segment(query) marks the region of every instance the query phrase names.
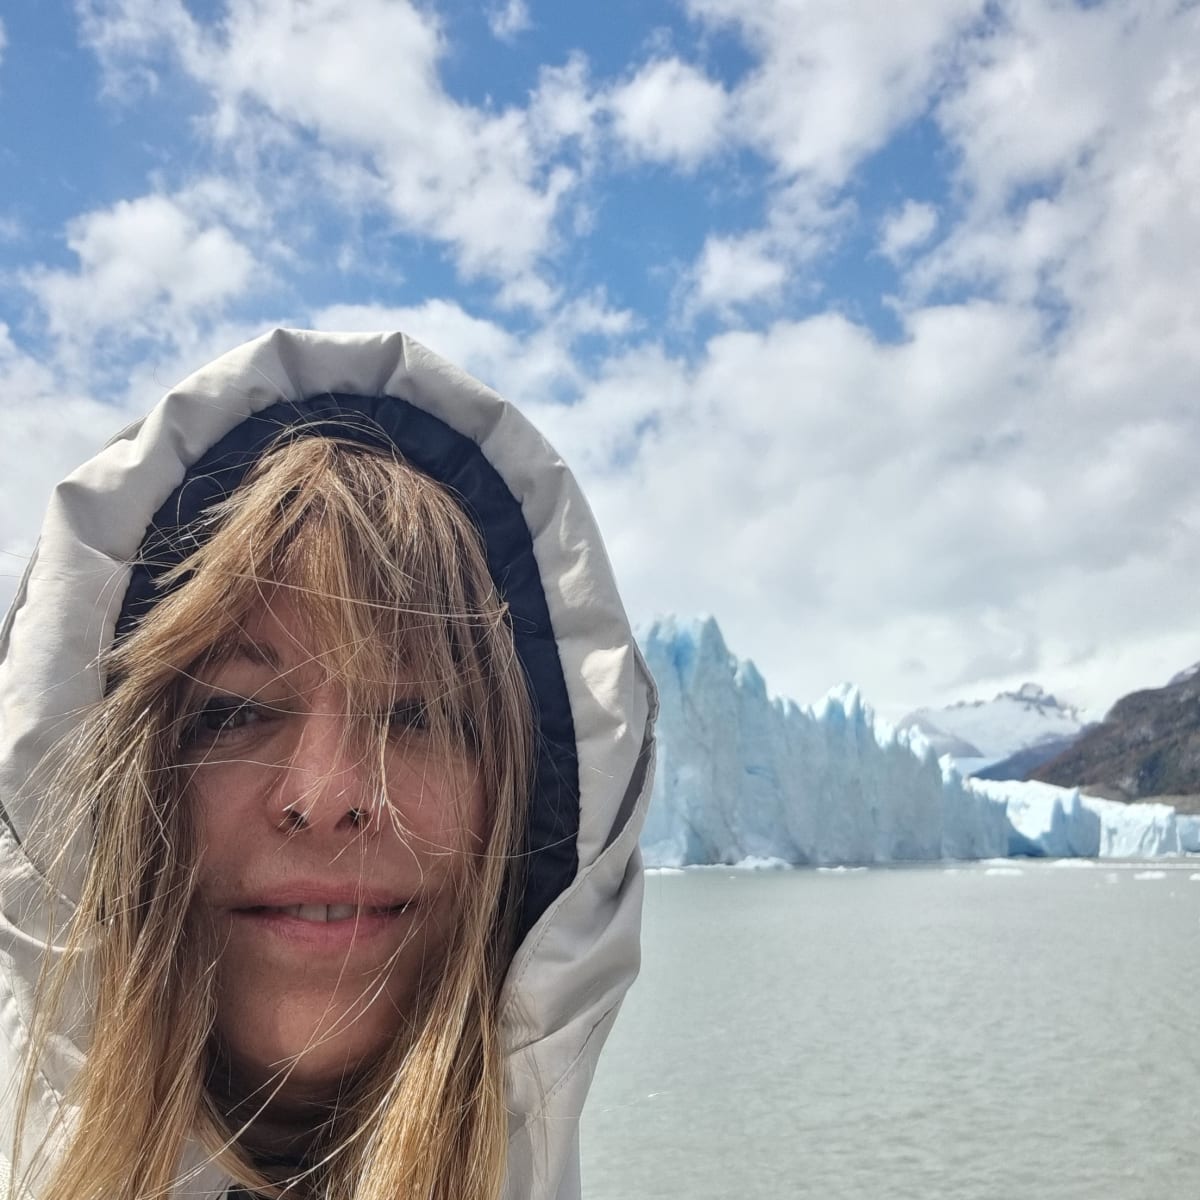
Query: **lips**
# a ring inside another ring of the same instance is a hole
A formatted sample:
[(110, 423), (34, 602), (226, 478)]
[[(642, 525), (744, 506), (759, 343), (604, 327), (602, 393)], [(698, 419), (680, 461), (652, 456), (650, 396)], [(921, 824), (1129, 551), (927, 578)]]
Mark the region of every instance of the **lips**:
[(387, 916), (400, 913), (409, 906), (405, 903), (386, 905), (360, 905), (344, 903), (322, 904), (298, 903), (287, 905), (256, 905), (236, 910), (251, 915), (288, 917), (315, 924), (348, 921), (359, 921), (365, 918)]
[(276, 967), (312, 969), (321, 956), (330, 956), (330, 961), (343, 962), (350, 953), (364, 956), (364, 961), (371, 961), (394, 950), (396, 941), (414, 932), (413, 921), (421, 907), (418, 899), (380, 903), (357, 903), (341, 898), (332, 900), (316, 897), (272, 896), (270, 902), (244, 903), (230, 909), (235, 939), (249, 938), (254, 954), (263, 956)]

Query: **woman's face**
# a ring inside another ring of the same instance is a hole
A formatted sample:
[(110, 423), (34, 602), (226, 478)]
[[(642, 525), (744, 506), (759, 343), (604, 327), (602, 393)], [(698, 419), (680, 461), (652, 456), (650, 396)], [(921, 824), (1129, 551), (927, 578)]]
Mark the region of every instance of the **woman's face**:
[(379, 1055), (412, 1011), (422, 970), (435, 969), (457, 914), (459, 889), (469, 855), (482, 847), (484, 802), (476, 771), (465, 757), (449, 760), (424, 731), (419, 686), (403, 676), (389, 682), (378, 719), (391, 725), (384, 757), (384, 795), (369, 782), (379, 776), (379, 749), (347, 738), (345, 697), (336, 679), (327, 678), (289, 598), (281, 591), (248, 621), (235, 652), (201, 671), (184, 758), (190, 773), (185, 797), (197, 816), (200, 848), (196, 910), (215, 930), (218, 949), (217, 1030), (233, 1067), (235, 1088), (249, 1093), (291, 1067), (277, 1100), (324, 1101), (335, 1098), (344, 1076)]

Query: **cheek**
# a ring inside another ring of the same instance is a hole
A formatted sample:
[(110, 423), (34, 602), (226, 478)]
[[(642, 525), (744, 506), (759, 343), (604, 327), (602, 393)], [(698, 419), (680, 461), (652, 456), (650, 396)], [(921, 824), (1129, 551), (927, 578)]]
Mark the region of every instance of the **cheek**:
[(221, 861), (245, 846), (247, 828), (257, 796), (264, 785), (263, 768), (256, 764), (244, 762), (205, 765), (195, 769), (184, 793), (184, 803), (189, 805), (203, 862), (209, 858)]
[[(485, 844), (487, 820), (486, 802), (477, 771), (470, 765), (433, 767), (410, 761), (394, 765), (389, 769), (388, 799), (394, 832), (422, 859), (443, 860), (440, 869), (445, 871), (447, 855), (453, 862), (457, 872), (468, 858), (481, 852)], [(389, 836), (385, 824), (384, 837)]]

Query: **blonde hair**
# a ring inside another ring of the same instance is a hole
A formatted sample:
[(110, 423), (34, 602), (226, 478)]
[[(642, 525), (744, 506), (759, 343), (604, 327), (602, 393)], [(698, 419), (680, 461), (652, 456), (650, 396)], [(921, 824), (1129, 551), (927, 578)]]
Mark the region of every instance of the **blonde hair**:
[[(16, 1145), (35, 1086), (34, 1076), (75, 980), (81, 980), (92, 1005), (91, 1046), (66, 1101), (77, 1111), (56, 1130), (63, 1147), (48, 1166), (53, 1200), (135, 1200), (168, 1195), (179, 1181), (183, 1149), (193, 1134), (240, 1185), (263, 1193), (334, 1200), (454, 1200), (497, 1196), (504, 1178), (507, 1127), (497, 1009), (523, 891), (521, 862), (533, 753), (532, 709), (504, 604), (495, 589), (475, 526), (447, 490), (390, 453), (319, 435), (284, 441), (265, 455), (240, 487), (205, 514), (194, 551), (164, 577), (165, 594), (104, 662), (108, 692), (73, 740), (53, 786), (73, 801), (73, 828), (91, 827), (93, 848), (59, 965), (43, 972)], [(238, 1129), (205, 1086), (214, 1055), (213, 961), (190, 916), (197, 856), (178, 751), (191, 670), (221, 653), (268, 591), (282, 587), (296, 597), (327, 669), (344, 685), (348, 715), (381, 746), (379, 691), (399, 663), (430, 687), (424, 699), (433, 746), (470, 757), (488, 805), (483, 848), (470, 859), (457, 923), (443, 957), (390, 1049), (361, 1074), (322, 1131), (302, 1178), (273, 1177), (237, 1144)]]

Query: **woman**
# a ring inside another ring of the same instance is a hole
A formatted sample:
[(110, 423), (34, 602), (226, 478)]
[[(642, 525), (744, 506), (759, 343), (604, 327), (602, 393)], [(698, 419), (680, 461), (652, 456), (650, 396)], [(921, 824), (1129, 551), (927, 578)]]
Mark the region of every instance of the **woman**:
[(348, 1200), (506, 1196), (562, 1200), (579, 1195), (577, 1122), (598, 1053), (636, 968), (641, 879), (636, 841), (649, 791), (654, 698), (588, 511), (562, 462), (527, 423), (494, 395), (405, 337), (275, 332), (203, 368), (56, 490), (37, 551), (4, 629), (0, 667), (1, 1016), (8, 1194), (69, 1200), (255, 1195)]

